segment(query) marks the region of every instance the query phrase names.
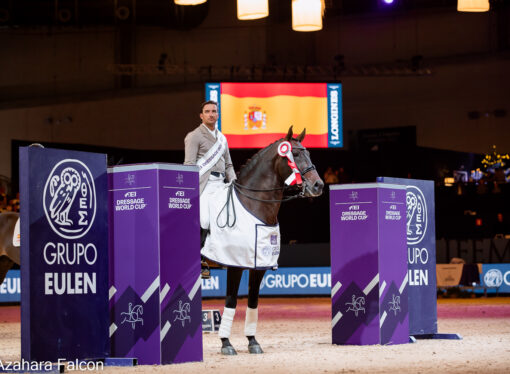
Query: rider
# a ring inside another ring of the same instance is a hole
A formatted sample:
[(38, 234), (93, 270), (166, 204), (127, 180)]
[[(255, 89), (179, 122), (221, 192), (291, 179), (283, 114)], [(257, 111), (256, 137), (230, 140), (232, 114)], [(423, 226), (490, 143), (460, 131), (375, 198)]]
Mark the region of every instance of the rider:
[(208, 204), (212, 195), (219, 189), (224, 186), (225, 180), (229, 182), (237, 178), (232, 163), (227, 141), (225, 137), (216, 127), (216, 123), (218, 119), (218, 104), (214, 101), (206, 101), (201, 106), (200, 118), (202, 119), (202, 123), (194, 130), (187, 134), (184, 141), (185, 145), (185, 165), (199, 165), (200, 187), (200, 214), (201, 234), (202, 246), (209, 227), (209, 213)]

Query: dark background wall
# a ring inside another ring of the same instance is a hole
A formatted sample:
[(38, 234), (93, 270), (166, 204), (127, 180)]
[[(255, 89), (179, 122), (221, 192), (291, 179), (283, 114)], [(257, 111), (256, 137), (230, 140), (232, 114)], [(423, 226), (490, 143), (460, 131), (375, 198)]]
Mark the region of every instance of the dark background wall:
[[(270, 0), (270, 17), (256, 21), (237, 21), (235, 0), (209, 0), (205, 5), (185, 8), (174, 6), (170, 0), (62, 1), (1, 0), (0, 8), (0, 117), (0, 175), (11, 176), (11, 140), (16, 140), (93, 145), (148, 150), (181, 150), (186, 133), (199, 122), (197, 109), (204, 96), (203, 82), (213, 80), (272, 80), (276, 81), (341, 80), (344, 86), (344, 130), (348, 149), (361, 129), (415, 126), (417, 146), (476, 153), (486, 152), (495, 143), (501, 151), (510, 151), (509, 110), (510, 94), (509, 1), (493, 1), (491, 12), (470, 14), (456, 12), (456, 0), (401, 1), (390, 11), (382, 9), (379, 1), (327, 1), (323, 30), (315, 33), (299, 33), (291, 30), (290, 0)], [(118, 18), (119, 7), (126, 7), (130, 12), (125, 20)], [(469, 119), (468, 112), (477, 112), (479, 118)]]
[[(463, 165), (466, 171), (480, 166), (481, 154), (489, 151), (494, 143), (500, 152), (510, 152), (510, 0), (491, 0), (491, 10), (486, 13), (458, 13), (455, 0), (396, 0), (392, 8), (384, 8), (379, 0), (327, 0), (323, 31), (301, 34), (291, 30), (291, 0), (270, 0), (270, 17), (255, 21), (237, 21), (235, 0), (209, 0), (203, 5), (192, 7), (176, 7), (171, 0), (0, 0), (0, 175), (12, 179), (14, 193), (17, 189), (17, 146), (37, 142), (47, 145), (108, 153), (109, 165), (138, 162), (183, 162), (183, 136), (199, 123), (198, 108), (204, 97), (204, 82), (212, 81), (341, 81), (343, 85), (343, 108), (345, 147), (340, 150), (312, 150), (312, 158), (321, 175), (327, 166), (344, 167), (351, 182), (373, 181), (379, 175), (431, 179), (439, 182)], [(509, 189), (480, 191), (439, 186), (436, 190), (437, 238), (458, 239), (491, 237), (495, 234), (493, 222), (497, 213), (510, 217)], [(330, 227), (327, 223), (328, 191), (316, 200), (303, 199), (282, 207), (280, 215), (283, 243), (328, 243)], [(237, 171), (254, 150), (236, 150), (232, 154)], [(476, 218), (482, 218), (482, 226), (476, 226)]]

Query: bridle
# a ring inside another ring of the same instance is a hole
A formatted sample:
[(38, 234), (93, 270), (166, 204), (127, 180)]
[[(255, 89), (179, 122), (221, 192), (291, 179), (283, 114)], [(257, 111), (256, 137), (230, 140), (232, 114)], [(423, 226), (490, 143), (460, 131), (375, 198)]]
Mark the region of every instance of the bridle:
[[(242, 195), (252, 200), (267, 203), (281, 203), (293, 200), (299, 198), (304, 198), (306, 186), (304, 182), (300, 185), (284, 185), (283, 187), (279, 187), (268, 189), (258, 189), (242, 185), (235, 180), (228, 186), (227, 199), (225, 204), (219, 213), (216, 219), (216, 223), (219, 228), (230, 227), (230, 228), (234, 226), (236, 222), (236, 216), (235, 207), (233, 199), (233, 188)], [(285, 197), (281, 199), (263, 199), (252, 196), (244, 191), (243, 190), (255, 192), (266, 192), (292, 190), (298, 190), (296, 194)], [(296, 167), (303, 178), (307, 173), (316, 169), (315, 165), (312, 164), (303, 171), (299, 170), (296, 164)], [(227, 213), (227, 219), (224, 225), (220, 225), (218, 221), (221, 214), (225, 209)], [(295, 149), (306, 150), (304, 147), (295, 147)], [(233, 213), (232, 216), (228, 213), (231, 209)], [(230, 220), (231, 216), (233, 220)]]
[[(279, 187), (270, 189), (256, 189), (246, 186), (242, 185), (236, 181), (234, 181), (229, 188), (229, 195), (233, 186), (237, 192), (250, 199), (261, 202), (270, 203), (280, 203), (289, 201), (293, 200), (297, 198), (305, 198), (305, 191), (306, 187), (305, 183), (302, 183), (300, 188), (297, 189), (293, 186), (284, 185), (283, 187)], [(283, 191), (288, 190), (295, 190), (299, 191), (296, 194), (285, 197), (281, 199), (261, 199), (250, 195), (243, 191), (244, 190), (255, 192), (269, 192), (281, 190)], [(300, 174), (304, 177), (307, 173), (316, 169), (315, 165), (312, 164), (302, 171), (298, 169)], [(303, 147), (296, 147), (293, 149), (302, 150), (307, 150)]]

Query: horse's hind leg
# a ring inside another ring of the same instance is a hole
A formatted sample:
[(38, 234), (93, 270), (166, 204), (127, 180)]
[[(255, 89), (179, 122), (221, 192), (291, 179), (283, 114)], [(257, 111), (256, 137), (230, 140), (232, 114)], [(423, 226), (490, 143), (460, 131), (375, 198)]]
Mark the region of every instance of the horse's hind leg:
[(249, 282), (248, 305), (246, 312), (245, 327), (245, 335), (248, 339), (249, 342), (248, 347), (250, 353), (255, 354), (260, 354), (264, 352), (255, 338), (258, 320), (258, 303), (260, 287), (265, 271), (266, 270), (250, 270), (249, 277)]
[(13, 262), (9, 257), (5, 256), (1, 255), (3, 256), (0, 256), (0, 285), (2, 284), (5, 278), (7, 273), (11, 268), (14, 264), (14, 260)]
[(238, 290), (243, 271), (243, 269), (235, 268), (232, 267), (227, 269), (227, 291), (224, 310), (218, 334), (221, 339), (222, 343), (221, 353), (225, 355), (236, 355), (237, 353), (229, 340), (237, 303)]

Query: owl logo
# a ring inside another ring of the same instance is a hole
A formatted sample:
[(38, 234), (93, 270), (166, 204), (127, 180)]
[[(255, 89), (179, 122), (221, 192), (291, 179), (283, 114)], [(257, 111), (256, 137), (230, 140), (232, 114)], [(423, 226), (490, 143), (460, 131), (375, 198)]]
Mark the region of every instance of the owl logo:
[(69, 239), (74, 239), (79, 238), (86, 234), (90, 228), (95, 217), (96, 207), (96, 200), (94, 180), (90, 171), (84, 163), (78, 160), (67, 159), (60, 162), (54, 167), (49, 176), (44, 189), (44, 193), (43, 204), (46, 217), (55, 233), (64, 238)]
[(428, 221), (426, 200), (422, 191), (418, 187), (412, 186), (407, 186), (406, 199), (406, 215), (407, 237), (407, 244), (417, 244), (421, 242), (425, 236), (427, 229)]
[(50, 212), (50, 216), (58, 225), (69, 226), (73, 224), (73, 222), (69, 217), (69, 213), (77, 194), (79, 188), (81, 184), (81, 178), (78, 172), (74, 168), (68, 167), (61, 172), (60, 176), (55, 175), (51, 178), (50, 185), (50, 194), (53, 198), (50, 204), (49, 210)]

